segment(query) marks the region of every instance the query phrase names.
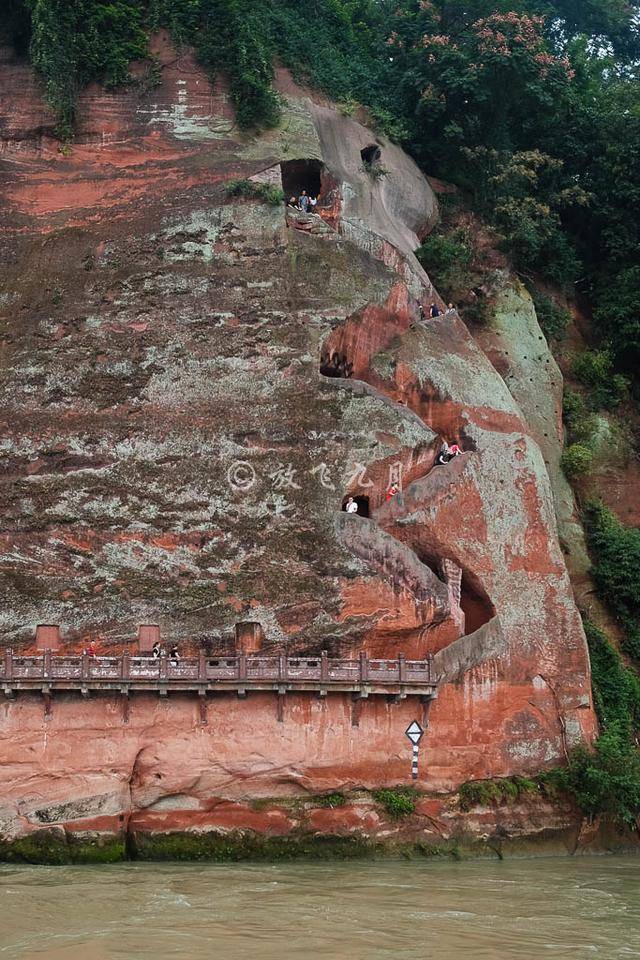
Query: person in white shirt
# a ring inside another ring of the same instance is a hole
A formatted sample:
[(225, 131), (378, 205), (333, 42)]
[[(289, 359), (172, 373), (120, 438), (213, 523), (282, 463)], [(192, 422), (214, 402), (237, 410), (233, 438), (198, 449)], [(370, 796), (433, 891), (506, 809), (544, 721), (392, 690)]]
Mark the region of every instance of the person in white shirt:
[(346, 512), (352, 514), (358, 512), (358, 504), (354, 501), (353, 497), (349, 497), (346, 506)]

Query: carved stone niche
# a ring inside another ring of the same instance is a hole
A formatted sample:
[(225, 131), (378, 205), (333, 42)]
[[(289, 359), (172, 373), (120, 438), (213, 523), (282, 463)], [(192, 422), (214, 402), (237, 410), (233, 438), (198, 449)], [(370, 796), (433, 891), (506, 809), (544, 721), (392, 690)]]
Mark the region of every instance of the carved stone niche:
[(147, 653), (152, 651), (154, 643), (160, 642), (160, 629), (159, 625), (145, 624), (138, 627), (138, 648), (140, 653)]
[(47, 625), (41, 624), (36, 626), (36, 633), (35, 640), (37, 649), (42, 651), (47, 650), (57, 650), (61, 647), (60, 625)]
[(236, 623), (235, 628), (235, 641), (237, 650), (248, 655), (259, 652), (261, 649), (265, 638), (263, 628), (259, 622), (247, 622)]

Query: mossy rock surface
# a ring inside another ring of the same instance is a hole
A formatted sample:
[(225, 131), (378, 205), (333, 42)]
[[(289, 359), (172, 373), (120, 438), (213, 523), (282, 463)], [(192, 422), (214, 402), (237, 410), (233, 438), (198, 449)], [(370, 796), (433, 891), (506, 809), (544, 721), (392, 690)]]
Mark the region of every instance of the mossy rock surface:
[(0, 840), (0, 862), (55, 865), (72, 864), (99, 864), (120, 862), (127, 859), (126, 843), (123, 836), (91, 836), (83, 835), (79, 837), (67, 835), (61, 830), (42, 830), (14, 840)]
[(373, 857), (384, 854), (384, 844), (362, 837), (345, 837), (329, 835), (298, 834), (287, 837), (267, 837), (254, 833), (236, 831), (228, 833), (209, 832), (205, 833), (179, 832), (161, 835), (142, 833), (136, 834), (134, 840), (135, 859), (146, 861), (198, 861), (233, 862), (249, 860), (256, 861), (274, 861), (301, 859), (316, 860), (342, 860)]

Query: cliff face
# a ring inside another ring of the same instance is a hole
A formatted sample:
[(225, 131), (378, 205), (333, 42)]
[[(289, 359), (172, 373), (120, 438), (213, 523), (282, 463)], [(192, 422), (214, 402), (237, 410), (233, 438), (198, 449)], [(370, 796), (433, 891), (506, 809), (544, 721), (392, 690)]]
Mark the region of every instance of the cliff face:
[[(419, 306), (438, 298), (411, 252), (437, 217), (436, 199), (418, 169), (401, 150), (279, 76), (286, 107), (281, 128), (253, 139), (238, 132), (223, 89), (213, 91), (192, 59), (158, 39), (155, 50), (163, 65), (161, 85), (150, 87), (143, 64), (136, 87), (114, 95), (91, 89), (81, 97), (79, 135), (70, 150), (60, 150), (31, 71), (7, 57), (0, 63), (2, 179), (2, 533), (3, 644), (29, 653), (37, 623), (60, 623), (69, 652), (94, 639), (102, 653), (120, 651), (133, 641), (138, 623), (159, 623), (164, 637), (189, 649), (227, 650), (234, 622), (261, 621), (268, 648), (382, 656), (435, 654), (442, 681), (423, 746), (421, 786), (445, 791), (468, 779), (539, 770), (595, 731), (584, 637), (558, 541), (548, 474), (535, 436), (499, 374), (454, 312), (420, 324)], [(126, 821), (146, 830), (252, 828), (285, 833), (294, 827), (283, 814), (245, 815), (247, 800), (398, 783), (410, 772), (405, 727), (416, 713), (416, 702), (366, 702), (355, 717), (346, 696), (319, 701), (292, 694), (279, 721), (270, 695), (216, 699), (209, 705), (207, 725), (190, 699), (133, 698), (127, 725), (113, 697), (83, 701), (64, 694), (47, 719), (36, 695), (1, 702), (3, 834), (10, 839), (43, 827), (118, 832)], [(228, 182), (239, 178), (322, 192), (323, 219), (305, 217), (259, 200), (229, 197)], [(322, 376), (321, 358), (336, 351), (354, 365), (351, 379)], [(433, 466), (441, 437), (459, 441), (465, 454), (446, 466)], [(369, 518), (340, 513), (349, 494), (367, 499)], [(364, 167), (360, 151), (377, 142), (383, 152), (377, 173)], [(384, 493), (395, 478), (403, 491), (389, 502)], [(219, 822), (221, 800), (232, 810), (227, 827)]]

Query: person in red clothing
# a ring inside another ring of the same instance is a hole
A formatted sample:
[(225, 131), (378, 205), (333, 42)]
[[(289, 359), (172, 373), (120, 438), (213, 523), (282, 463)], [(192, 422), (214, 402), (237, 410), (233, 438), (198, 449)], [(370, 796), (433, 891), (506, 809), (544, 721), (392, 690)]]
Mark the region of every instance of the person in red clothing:
[(399, 491), (399, 488), (397, 484), (393, 483), (386, 491), (386, 502), (390, 501), (392, 498), (396, 496)]

